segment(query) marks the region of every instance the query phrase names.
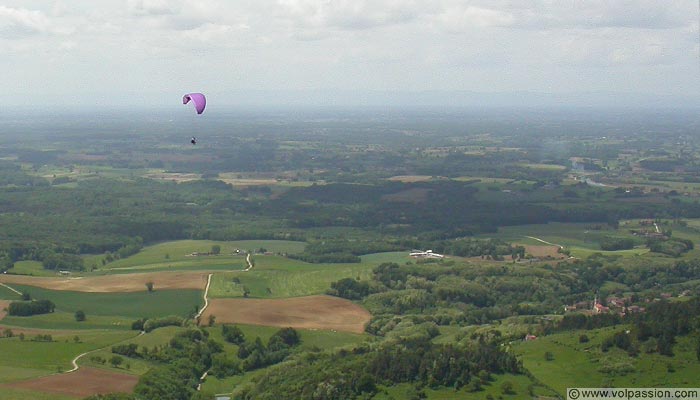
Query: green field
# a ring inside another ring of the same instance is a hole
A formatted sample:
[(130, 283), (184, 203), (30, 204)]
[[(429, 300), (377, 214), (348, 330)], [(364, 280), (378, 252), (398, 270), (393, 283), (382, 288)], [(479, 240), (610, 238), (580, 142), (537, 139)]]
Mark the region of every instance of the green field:
[[(61, 370), (66, 371), (72, 368), (71, 361), (74, 357), (84, 352), (104, 347), (136, 335), (136, 332), (125, 332), (93, 331), (68, 334), (58, 334), (52, 335), (54, 342), (38, 342), (32, 341), (33, 335), (26, 335), (24, 340), (18, 337), (0, 339), (0, 351), (3, 355), (0, 359), (0, 366), (4, 368), (4, 373), (0, 375), (0, 381), (8, 381), (45, 375)], [(76, 335), (81, 340), (77, 343), (73, 341)]]
[(20, 296), (16, 293), (8, 288), (8, 287), (0, 285), (0, 299), (5, 300), (19, 300)]
[[(311, 264), (283, 259), (279, 257), (257, 257), (255, 269), (245, 272), (229, 272), (215, 274), (212, 278), (209, 294), (210, 297), (243, 297), (244, 286), (250, 290), (249, 297), (258, 298), (278, 298), (302, 296), (325, 293), (329, 289), (332, 282), (348, 277), (366, 279), (370, 277), (373, 264)], [(281, 260), (276, 269), (257, 260), (276, 258)], [(233, 282), (237, 278), (240, 283)]]
[[(458, 390), (451, 388), (437, 388), (435, 389), (427, 387), (422, 390), (428, 400), (476, 399), (485, 399), (489, 394), (495, 399), (506, 399), (519, 400), (532, 399), (533, 395), (529, 394), (529, 390), (532, 390), (535, 396), (551, 396), (552, 393), (543, 388), (535, 386), (531, 380), (525, 375), (517, 375), (508, 374), (504, 375), (492, 375), (492, 380), (482, 386), (482, 390), (475, 392), (469, 392), (465, 387)], [(414, 384), (400, 384), (394, 386), (381, 388), (379, 393), (372, 398), (375, 400), (395, 400), (415, 398), (417, 391)], [(505, 382), (510, 382), (513, 386), (513, 394), (504, 394), (501, 385)]]
[(397, 252), (389, 252), (369, 254), (361, 256), (359, 257), (362, 259), (362, 263), (374, 264), (378, 265), (382, 263), (391, 262), (402, 264), (411, 261), (415, 261), (408, 255), (409, 251), (401, 251)]
[(29, 399), (36, 400), (75, 400), (75, 397), (61, 395), (54, 393), (46, 393), (42, 392), (19, 389), (3, 387), (0, 391), (0, 400), (25, 400)]
[[(133, 374), (141, 375), (145, 373), (155, 365), (153, 363), (139, 359), (127, 358), (125, 356), (124, 364), (117, 368), (112, 367), (109, 363), (102, 364), (93, 360), (92, 357), (100, 357), (108, 361), (114, 355), (111, 351), (111, 345), (107, 348), (95, 351), (81, 358), (78, 363), (82, 366), (87, 366)], [(183, 331), (187, 328), (179, 327), (171, 327), (159, 328), (148, 333), (142, 334), (119, 343), (120, 344), (138, 344), (139, 351), (143, 346), (150, 347), (165, 345), (179, 332)]]
[[(614, 348), (605, 353), (600, 351), (600, 344), (604, 338), (626, 327), (615, 327), (588, 331), (578, 331), (551, 335), (528, 342), (520, 342), (514, 345), (513, 349), (521, 358), (525, 367), (540, 381), (563, 395), (567, 387), (687, 387), (695, 385), (700, 374), (700, 366), (695, 355), (694, 348), (689, 337), (678, 337), (678, 342), (673, 349), (675, 357), (668, 357), (657, 354), (646, 354), (642, 352), (638, 357), (631, 357), (624, 351)], [(578, 337), (584, 333), (591, 339), (588, 343), (578, 343)], [(544, 352), (552, 352), (553, 361), (545, 361)]]
[(203, 305), (203, 292), (198, 290), (162, 290), (122, 293), (93, 293), (52, 290), (29, 286), (19, 285), (12, 285), (15, 289), (30, 293), (33, 299), (47, 299), (55, 302), (57, 311), (72, 312), (79, 310), (84, 311), (88, 317), (93, 316), (118, 316), (139, 318), (172, 315), (188, 316), (195, 306), (199, 307)]
[[(245, 256), (239, 255), (233, 255), (236, 249), (243, 251), (253, 251), (262, 248), (274, 253), (297, 253), (303, 251), (305, 243), (301, 242), (274, 240), (214, 241), (204, 240), (181, 240), (167, 242), (145, 247), (138, 253), (126, 258), (107, 263), (104, 268), (112, 270), (126, 268), (134, 269), (145, 268), (161, 268), (176, 267), (207, 268), (215, 266), (229, 265), (231, 269), (245, 269)], [(219, 245), (221, 249), (219, 255), (203, 256), (190, 256), (193, 252), (205, 253), (210, 252), (213, 245)], [(85, 264), (90, 266), (93, 262), (101, 268), (101, 262), (103, 254), (86, 257)]]
[[(625, 236), (634, 237), (625, 232), (624, 228), (618, 230), (608, 227), (603, 223), (551, 223), (547, 224), (536, 224), (516, 226), (500, 227), (497, 234), (485, 234), (479, 236), (498, 238), (510, 242), (515, 242), (530, 245), (545, 245), (547, 244), (532, 238), (537, 238), (553, 244), (562, 246), (571, 251), (572, 257), (585, 258), (595, 253), (599, 253), (608, 255), (637, 256), (648, 254), (649, 250), (642, 245), (629, 250), (609, 251), (604, 251), (600, 249), (599, 241), (606, 236)], [(595, 227), (600, 229), (591, 229)]]
[(38, 261), (28, 260), (15, 262), (13, 267), (8, 271), (15, 274), (27, 275), (42, 276), (57, 276), (57, 273), (54, 271), (44, 269), (42, 263)]
[(92, 330), (96, 329), (123, 330), (127, 330), (131, 329), (131, 323), (136, 319), (118, 316), (105, 316), (91, 315), (87, 314), (87, 320), (80, 322), (76, 321), (74, 313), (57, 311), (53, 313), (25, 317), (7, 316), (2, 320), (2, 324), (12, 327), (17, 327), (56, 330)]

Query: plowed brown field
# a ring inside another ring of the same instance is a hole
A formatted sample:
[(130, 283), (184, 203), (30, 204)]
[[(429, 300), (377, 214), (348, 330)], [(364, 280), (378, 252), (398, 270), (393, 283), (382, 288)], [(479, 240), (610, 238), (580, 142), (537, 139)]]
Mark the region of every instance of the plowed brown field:
[(81, 398), (97, 394), (103, 394), (116, 392), (131, 393), (133, 390), (139, 378), (138, 376), (102, 370), (94, 368), (87, 368), (83, 367), (76, 371), (70, 373), (50, 375), (45, 377), (7, 384), (5, 386), (44, 392), (62, 394)]
[(9, 300), (0, 300), (0, 320), (1, 320), (5, 317), (7, 313), (6, 309), (9, 305), (11, 301)]
[(219, 323), (223, 322), (308, 329), (319, 329), (344, 331), (358, 333), (363, 333), (365, 324), (370, 320), (371, 315), (367, 310), (358, 305), (347, 300), (329, 296), (310, 296), (297, 298), (279, 299), (212, 299), (203, 316), (202, 320), (207, 320), (209, 315), (214, 315)]

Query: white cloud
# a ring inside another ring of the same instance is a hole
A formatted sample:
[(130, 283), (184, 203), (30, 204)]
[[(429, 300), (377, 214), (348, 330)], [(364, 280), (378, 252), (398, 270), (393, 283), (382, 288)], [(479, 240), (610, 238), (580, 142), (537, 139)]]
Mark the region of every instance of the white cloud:
[(442, 13), (434, 18), (449, 32), (458, 33), (473, 30), (476, 28), (505, 27), (513, 25), (516, 21), (515, 17), (511, 13), (493, 9), (471, 6), (463, 7), (453, 6), (446, 9)]
[[(697, 0), (351, 0), (55, 0), (5, 0), (0, 7), (0, 53), (14, 56), (0, 58), (0, 68), (6, 73), (0, 77), (0, 86), (22, 85), (31, 70), (37, 92), (46, 84), (57, 86), (73, 84), (99, 93), (129, 87), (169, 88), (207, 83), (222, 91), (249, 88), (406, 90), (544, 90), (563, 85), (568, 90), (586, 90), (596, 85), (612, 90), (652, 91), (673, 81), (697, 81)], [(48, 59), (55, 60), (51, 81), (40, 81)], [(689, 92), (698, 86), (687, 85)]]
[(414, 20), (431, 8), (418, 1), (386, 0), (382, 1), (358, 0), (327, 0), (323, 1), (315, 0), (278, 0), (279, 7), (277, 13), (278, 17), (291, 19), (297, 27), (306, 28), (327, 28), (345, 30), (359, 30), (404, 23)]
[(41, 33), (48, 32), (51, 28), (51, 24), (49, 19), (42, 11), (30, 10), (22, 8), (12, 8), (0, 5), (0, 37), (11, 38), (21, 37)]
[(206, 23), (196, 28), (184, 31), (183, 34), (186, 38), (194, 39), (201, 42), (206, 42), (222, 40), (226, 39), (234, 30), (233, 26), (227, 25), (210, 23)]
[(127, 9), (132, 15), (139, 16), (152, 16), (173, 14), (175, 6), (172, 1), (164, 0), (127, 0)]

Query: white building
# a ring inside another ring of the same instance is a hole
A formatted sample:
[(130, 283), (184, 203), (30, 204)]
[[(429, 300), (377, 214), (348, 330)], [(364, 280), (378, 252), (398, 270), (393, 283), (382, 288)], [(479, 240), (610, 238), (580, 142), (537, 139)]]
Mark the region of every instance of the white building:
[(436, 253), (435, 253), (431, 250), (422, 251), (420, 250), (414, 250), (409, 253), (410, 257), (417, 258), (427, 258), (440, 259), (444, 258), (444, 255)]

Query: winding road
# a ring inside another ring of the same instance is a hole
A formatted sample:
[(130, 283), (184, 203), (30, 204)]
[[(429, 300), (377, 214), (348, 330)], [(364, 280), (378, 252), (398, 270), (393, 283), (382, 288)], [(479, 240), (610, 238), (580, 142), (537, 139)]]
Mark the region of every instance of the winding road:
[(207, 283), (203, 297), (204, 299), (204, 305), (195, 316), (195, 319), (199, 318), (205, 310), (209, 304), (208, 299), (208, 292), (210, 287), (211, 281), (211, 279), (213, 275), (211, 272), (208, 276)]
[(246, 259), (246, 261), (248, 265), (248, 267), (242, 271), (246, 272), (253, 268), (253, 263), (251, 261), (250, 253), (248, 253)]
[(73, 366), (74, 367), (70, 370), (65, 372), (65, 373), (69, 373), (77, 371), (79, 369), (79, 365), (77, 363), (78, 360), (84, 356), (90, 353), (102, 350), (118, 344), (121, 343), (131, 340), (144, 334), (145, 334), (145, 331), (141, 331), (137, 336), (126, 339), (122, 341), (105, 346), (101, 348), (91, 350), (80, 354), (74, 358), (71, 362)]

